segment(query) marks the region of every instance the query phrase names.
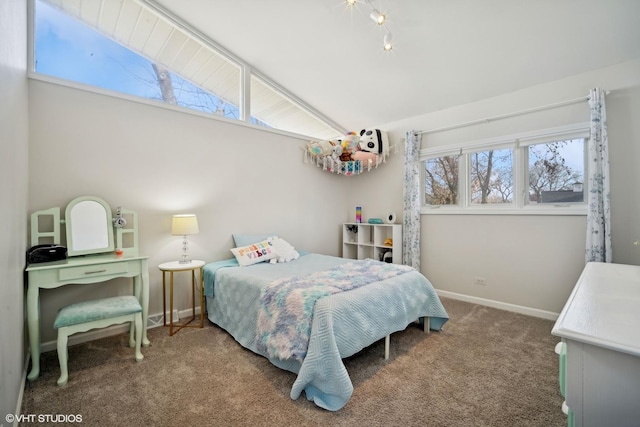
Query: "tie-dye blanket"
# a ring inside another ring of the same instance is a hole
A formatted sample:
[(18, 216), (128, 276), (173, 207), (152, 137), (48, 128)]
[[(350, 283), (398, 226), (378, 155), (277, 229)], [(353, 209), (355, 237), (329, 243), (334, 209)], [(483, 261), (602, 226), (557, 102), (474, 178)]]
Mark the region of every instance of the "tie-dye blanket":
[(394, 277), (415, 270), (408, 266), (386, 263), (368, 259), (363, 261), (347, 263), (331, 269), (306, 275), (275, 280), (263, 289), (260, 299), (261, 305), (258, 315), (256, 338), (257, 347), (260, 352), (268, 354), (270, 358), (304, 360), (308, 346), (314, 307), (317, 300), (325, 296), (358, 288), (365, 285)]

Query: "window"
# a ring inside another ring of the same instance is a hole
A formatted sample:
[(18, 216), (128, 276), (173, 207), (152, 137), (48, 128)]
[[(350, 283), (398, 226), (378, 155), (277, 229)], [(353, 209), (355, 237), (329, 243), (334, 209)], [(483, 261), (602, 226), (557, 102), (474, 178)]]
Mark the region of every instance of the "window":
[[(98, 87), (110, 91), (166, 103), (196, 111), (235, 120), (245, 120), (251, 123), (321, 139), (331, 139), (345, 132), (281, 88), (277, 88), (264, 78), (257, 79), (250, 67), (159, 8), (133, 0), (85, 0), (81, 1), (34, 0), (34, 59), (33, 70), (39, 75), (45, 75), (63, 81)], [(251, 76), (251, 84), (245, 87), (244, 73)]]
[(469, 186), (470, 190), (470, 202), (473, 204), (500, 204), (511, 203), (513, 200), (513, 157), (511, 149), (490, 149), (492, 150), (476, 151), (469, 154), (470, 160)]
[(458, 177), (459, 161), (461, 156), (457, 155), (453, 155), (429, 159), (425, 160), (425, 203), (428, 205), (456, 205), (458, 202)]
[(527, 204), (581, 203), (585, 201), (583, 193), (585, 138), (569, 140), (554, 141), (546, 143), (529, 145), (527, 149), (528, 163), (527, 161), (528, 195)]
[(304, 108), (297, 102), (281, 90), (276, 88), (265, 80), (252, 73), (251, 79), (250, 92), (250, 101), (251, 115), (259, 118), (267, 126), (278, 129), (287, 130), (295, 133), (312, 136), (319, 135), (324, 135), (324, 139), (330, 139), (336, 135), (333, 129), (327, 129), (327, 124), (322, 121), (318, 116), (312, 113), (310, 109)]
[(423, 177), (424, 213), (499, 213), (586, 214), (585, 192), (586, 154), (586, 145), (588, 138), (588, 127), (585, 123), (554, 129), (434, 149), (423, 149), (421, 153)]

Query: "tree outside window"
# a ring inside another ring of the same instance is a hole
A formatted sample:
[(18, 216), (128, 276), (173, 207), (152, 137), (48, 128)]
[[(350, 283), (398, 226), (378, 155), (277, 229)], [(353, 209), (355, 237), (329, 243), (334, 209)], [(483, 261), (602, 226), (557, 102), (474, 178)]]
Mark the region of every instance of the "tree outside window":
[[(475, 148), (462, 148), (461, 154), (423, 158), (424, 170), (424, 205), (429, 206), (456, 206), (461, 209), (478, 208), (482, 206), (494, 206), (503, 213), (507, 211), (497, 206), (505, 206), (520, 209), (530, 206), (552, 205), (557, 206), (584, 205), (586, 159), (585, 155), (586, 137), (581, 129), (573, 130), (569, 131), (575, 136), (571, 139), (561, 139), (545, 138), (545, 142), (532, 142), (543, 140), (535, 135), (527, 135), (528, 141), (520, 142), (516, 137), (509, 143), (502, 142), (494, 147), (488, 144), (481, 149)], [(566, 135), (567, 131), (559, 130)], [(482, 207), (485, 213), (488, 208)]]
[(499, 149), (474, 152), (470, 154), (470, 195), (472, 204), (499, 204), (512, 203), (513, 199), (513, 154), (512, 149)]
[(458, 201), (459, 155), (453, 155), (430, 159), (425, 161), (425, 203), (429, 205), (456, 205)]
[(584, 139), (573, 139), (575, 140), (557, 141), (528, 146), (528, 178), (529, 196), (528, 203), (532, 204), (543, 203), (579, 203), (584, 201), (583, 183), (584, 175)]

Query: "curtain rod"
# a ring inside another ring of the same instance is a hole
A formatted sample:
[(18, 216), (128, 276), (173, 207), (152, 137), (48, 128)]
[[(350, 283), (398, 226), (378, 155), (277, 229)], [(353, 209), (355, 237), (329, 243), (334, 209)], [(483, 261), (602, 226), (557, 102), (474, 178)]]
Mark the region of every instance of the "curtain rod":
[[(421, 134), (440, 132), (484, 123), (488, 123), (492, 121), (513, 117), (530, 113), (556, 108), (589, 100), (589, 96), (582, 97), (569, 100), (546, 105), (504, 114), (488, 117), (484, 119), (480, 119), (449, 126), (420, 131), (415, 132)], [(607, 95), (611, 92), (606, 90), (605, 94)]]

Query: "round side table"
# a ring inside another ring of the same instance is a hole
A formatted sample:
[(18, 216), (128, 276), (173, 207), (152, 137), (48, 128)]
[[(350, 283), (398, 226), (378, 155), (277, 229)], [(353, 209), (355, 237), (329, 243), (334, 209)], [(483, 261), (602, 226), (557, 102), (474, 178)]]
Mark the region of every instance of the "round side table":
[[(170, 337), (184, 327), (197, 327), (202, 328), (204, 320), (203, 271), (203, 267), (206, 261), (198, 260), (192, 260), (187, 263), (182, 263), (178, 261), (167, 262), (159, 265), (159, 268), (162, 273), (163, 299), (163, 326), (169, 326)], [(192, 317), (184, 323), (173, 324), (173, 308), (174, 272), (191, 271), (192, 303)], [(199, 325), (190, 323), (196, 319), (195, 308), (195, 298), (196, 270), (199, 270), (200, 308), (200, 321)], [(169, 299), (170, 303), (169, 312), (169, 325), (167, 325), (166, 316), (166, 273), (169, 272)]]

